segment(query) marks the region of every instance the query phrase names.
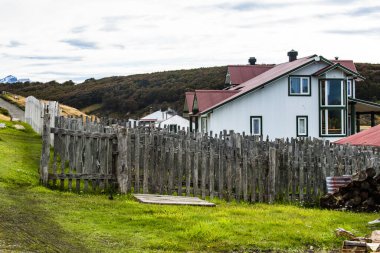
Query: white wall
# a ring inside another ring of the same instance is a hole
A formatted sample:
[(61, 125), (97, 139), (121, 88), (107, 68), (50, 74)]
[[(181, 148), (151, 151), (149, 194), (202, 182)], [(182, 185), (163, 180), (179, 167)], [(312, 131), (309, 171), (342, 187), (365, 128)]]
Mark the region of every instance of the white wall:
[[(54, 101), (45, 101), (39, 100), (32, 96), (30, 96), (26, 98), (25, 110), (25, 122), (29, 124), (37, 133), (42, 134), (43, 126), (43, 118), (45, 110), (45, 108), (49, 107), (50, 119), (50, 126), (53, 127), (55, 122), (54, 118), (59, 115), (59, 106), (58, 102)], [(53, 145), (54, 136), (55, 135), (51, 134), (51, 144)]]
[[(237, 132), (250, 134), (250, 116), (262, 116), (263, 134), (265, 136), (269, 135), (270, 139), (288, 137), (296, 137), (296, 116), (308, 115), (308, 135), (312, 137), (319, 137), (319, 114), (318, 91), (318, 79), (311, 76), (311, 96), (288, 96), (288, 75), (277, 81), (267, 85), (263, 88), (241, 97), (223, 106), (216, 109), (210, 114), (209, 131), (216, 133), (220, 131), (232, 129)], [(290, 75), (311, 75), (326, 65), (321, 62), (316, 62), (293, 73)]]

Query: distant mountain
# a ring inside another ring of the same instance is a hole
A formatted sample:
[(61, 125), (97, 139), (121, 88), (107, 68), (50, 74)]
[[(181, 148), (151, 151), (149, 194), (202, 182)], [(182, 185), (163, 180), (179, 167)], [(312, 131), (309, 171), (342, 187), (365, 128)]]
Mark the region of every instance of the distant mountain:
[[(137, 118), (145, 115), (150, 111), (155, 111), (162, 109), (173, 108), (181, 115), (184, 103), (185, 92), (197, 89), (223, 89), (227, 70), (227, 66), (216, 67), (158, 72), (149, 74), (142, 74), (127, 76), (120, 76), (108, 77), (96, 80), (92, 78), (80, 84), (76, 85), (71, 81), (60, 83), (53, 81), (46, 83), (35, 82), (23, 84), (10, 84), (0, 86), (0, 90), (4, 90), (24, 96), (32, 95), (41, 99), (52, 100), (56, 100), (60, 102), (82, 110), (89, 114), (95, 114), (101, 116), (107, 116), (121, 118)], [(356, 97), (375, 102), (380, 102), (380, 64), (356, 63), (357, 70), (367, 79), (357, 84), (356, 89)]]
[(0, 79), (0, 83), (6, 84), (21, 83), (30, 82), (30, 79), (16, 79), (18, 78), (12, 75), (7, 75), (9, 76), (4, 77), (6, 78)]

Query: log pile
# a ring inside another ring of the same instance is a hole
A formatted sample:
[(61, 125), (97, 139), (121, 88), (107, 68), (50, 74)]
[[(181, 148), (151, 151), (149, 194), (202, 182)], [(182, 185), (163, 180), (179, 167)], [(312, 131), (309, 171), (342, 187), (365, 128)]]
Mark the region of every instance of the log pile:
[(376, 176), (376, 172), (374, 168), (369, 168), (353, 176), (353, 181), (347, 185), (342, 187), (336, 192), (332, 194), (328, 194), (320, 199), (320, 206), (323, 208), (337, 210), (346, 210), (362, 212), (367, 212), (380, 211), (380, 175)]

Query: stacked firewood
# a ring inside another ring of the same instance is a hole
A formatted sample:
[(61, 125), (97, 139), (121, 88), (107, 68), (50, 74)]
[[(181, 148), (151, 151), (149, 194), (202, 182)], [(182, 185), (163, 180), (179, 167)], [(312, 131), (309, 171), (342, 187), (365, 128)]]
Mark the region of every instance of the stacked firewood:
[(380, 211), (380, 175), (376, 176), (376, 172), (374, 168), (368, 168), (366, 170), (356, 174), (353, 177), (353, 181), (347, 185), (342, 187), (336, 192), (332, 194), (328, 194), (320, 199), (320, 206), (323, 208), (338, 210), (365, 211), (365, 212)]

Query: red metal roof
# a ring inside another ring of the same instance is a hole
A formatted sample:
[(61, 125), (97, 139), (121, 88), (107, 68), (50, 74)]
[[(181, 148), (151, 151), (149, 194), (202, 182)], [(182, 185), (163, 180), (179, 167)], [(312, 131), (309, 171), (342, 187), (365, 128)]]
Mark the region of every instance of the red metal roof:
[(188, 112), (192, 112), (193, 106), (193, 104), (195, 92), (185, 92), (185, 100), (187, 104), (188, 110)]
[(254, 89), (264, 85), (271, 82), (284, 75), (293, 71), (302, 66), (312, 62), (314, 59), (315, 55), (312, 56), (304, 57), (291, 62), (287, 62), (277, 65), (258, 76), (245, 82), (230, 89), (229, 91), (234, 90), (239, 92), (234, 94), (226, 99), (208, 107), (201, 111), (208, 111), (219, 106), (228, 102)]
[(208, 108), (230, 97), (239, 92), (240, 91), (232, 90), (195, 90), (195, 97), (197, 101), (198, 107), (198, 111), (200, 112), (204, 111), (204, 109)]
[(354, 63), (352, 60), (330, 60), (334, 63), (339, 63), (343, 66), (349, 69), (354, 72), (358, 73), (358, 72)]
[(363, 145), (368, 146), (380, 146), (380, 125), (371, 128), (360, 132), (356, 134), (343, 138), (335, 142), (335, 143), (340, 144)]
[(324, 74), (324, 73), (337, 67), (339, 65), (335, 64), (333, 65), (329, 65), (319, 70), (313, 74), (311, 75), (315, 76), (318, 76)]
[(255, 77), (261, 74), (274, 67), (275, 65), (268, 64), (263, 64), (261, 65), (229, 65), (228, 68), (228, 72), (230, 75), (230, 81), (232, 85), (238, 85)]

